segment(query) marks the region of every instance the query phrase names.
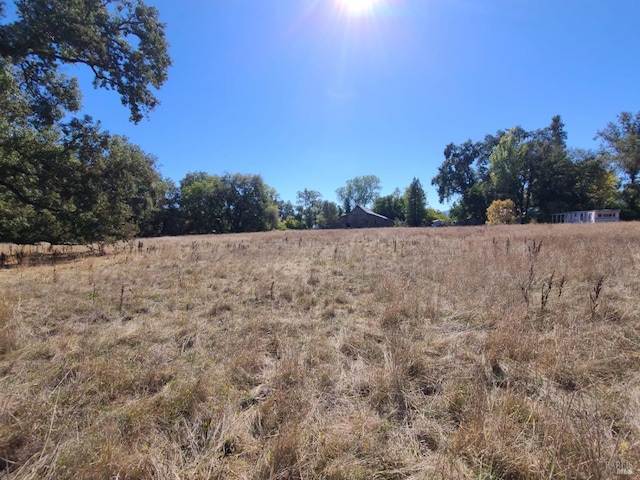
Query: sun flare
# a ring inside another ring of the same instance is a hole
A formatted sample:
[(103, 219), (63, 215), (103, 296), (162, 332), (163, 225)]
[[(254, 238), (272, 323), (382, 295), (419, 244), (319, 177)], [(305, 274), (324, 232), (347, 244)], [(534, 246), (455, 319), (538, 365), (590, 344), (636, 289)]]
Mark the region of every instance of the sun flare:
[(377, 2), (376, 0), (338, 0), (343, 10), (350, 14), (357, 15), (371, 12)]

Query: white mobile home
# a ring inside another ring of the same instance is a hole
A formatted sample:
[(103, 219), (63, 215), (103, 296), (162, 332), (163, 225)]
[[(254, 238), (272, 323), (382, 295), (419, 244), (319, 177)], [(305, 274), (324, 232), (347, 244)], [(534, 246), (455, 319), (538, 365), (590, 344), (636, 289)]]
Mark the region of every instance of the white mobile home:
[(600, 210), (580, 211), (567, 212), (552, 214), (552, 223), (601, 223), (616, 222), (620, 221), (620, 210), (608, 209), (604, 209)]

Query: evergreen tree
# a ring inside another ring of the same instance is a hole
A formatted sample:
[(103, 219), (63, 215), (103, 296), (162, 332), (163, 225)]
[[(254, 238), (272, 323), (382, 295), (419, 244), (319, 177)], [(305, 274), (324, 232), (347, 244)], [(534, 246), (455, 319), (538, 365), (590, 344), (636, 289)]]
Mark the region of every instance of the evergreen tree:
[[(540, 221), (550, 221), (551, 214), (574, 209), (572, 203), (574, 199), (573, 188), (576, 182), (576, 169), (569, 156), (566, 144), (567, 135), (560, 116), (554, 116), (551, 123), (548, 127), (532, 133), (529, 142), (528, 156), (530, 157), (531, 183), (529, 205), (535, 213), (533, 217)], [(527, 218), (531, 212), (526, 211)]]
[(412, 227), (425, 225), (424, 224), (427, 215), (426, 208), (426, 195), (420, 182), (417, 178), (414, 178), (405, 193), (405, 214), (407, 225)]

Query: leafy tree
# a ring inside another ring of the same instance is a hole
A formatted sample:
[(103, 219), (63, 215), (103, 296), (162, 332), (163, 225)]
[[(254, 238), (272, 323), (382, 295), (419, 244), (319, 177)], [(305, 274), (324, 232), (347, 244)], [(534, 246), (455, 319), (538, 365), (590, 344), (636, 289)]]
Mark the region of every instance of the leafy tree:
[(440, 202), (450, 199), (455, 196), (464, 196), (468, 190), (474, 186), (479, 180), (474, 165), (480, 156), (481, 150), (481, 142), (475, 143), (468, 139), (465, 143), (458, 145), (451, 143), (447, 145), (444, 151), (445, 160), (438, 170), (438, 174), (432, 179), (432, 185), (436, 186)]
[(462, 222), (477, 222), (484, 223), (487, 208), (490, 203), (491, 182), (488, 174), (491, 153), (502, 137), (505, 132), (499, 131), (496, 136), (486, 135), (484, 141), (474, 142), (468, 140), (461, 145), (449, 144), (444, 151), (445, 160), (439, 168), (438, 173), (431, 182), (437, 189), (440, 203), (446, 200), (456, 199), (452, 208), (452, 217)]
[(187, 175), (181, 183), (180, 207), (184, 215), (186, 232), (201, 234), (205, 233), (250, 232), (269, 230), (278, 227), (278, 214), (277, 205), (271, 195), (271, 190), (263, 181), (260, 175), (225, 174), (221, 176), (209, 175), (203, 172), (194, 172)]
[(400, 190), (397, 187), (392, 194), (385, 196), (378, 197), (374, 202), (372, 209), (377, 213), (399, 222), (403, 222), (405, 219), (405, 202), (404, 198), (401, 194)]
[(297, 191), (297, 203), (301, 216), (302, 224), (307, 228), (311, 228), (317, 224), (317, 220), (321, 210), (321, 201), (322, 197), (319, 191), (312, 190), (305, 189), (302, 191)]
[(427, 224), (431, 224), (435, 220), (439, 220), (445, 223), (449, 223), (450, 219), (447, 214), (439, 210), (427, 206), (426, 211), (426, 220)]
[(0, 240), (26, 243), (45, 240), (54, 243), (70, 242), (81, 243), (129, 238), (141, 232), (148, 233), (159, 232), (162, 203), (165, 185), (156, 169), (155, 160), (122, 137), (109, 135), (100, 131), (99, 124), (95, 124), (87, 116), (82, 120), (73, 120), (61, 128), (44, 128), (39, 134), (32, 128), (11, 127), (9, 135), (0, 134), (2, 175), (0, 181)]
[[(159, 103), (152, 90), (161, 88), (167, 77), (167, 71), (171, 63), (164, 31), (165, 27), (159, 20), (158, 11), (141, 0), (80, 0), (53, 2), (46, 0), (16, 0), (16, 21), (0, 25), (0, 56), (2, 67), (12, 75), (30, 107), (30, 116), (36, 125), (50, 125), (61, 119), (65, 111), (77, 111), (81, 105), (77, 80), (62, 73), (62, 65), (86, 65), (94, 74), (94, 86), (115, 90), (119, 93), (123, 104), (129, 107), (132, 121), (138, 122)], [(4, 17), (0, 8), (0, 21)]]
[(616, 167), (622, 178), (620, 197), (624, 204), (623, 214), (630, 219), (640, 219), (640, 112), (633, 114), (629, 112), (623, 112), (618, 115), (617, 122), (611, 122), (602, 130), (598, 132), (596, 138), (600, 138), (602, 152)]
[(546, 128), (531, 133), (527, 153), (531, 177), (525, 208), (525, 214), (529, 215), (529, 207), (534, 208), (537, 213), (537, 220), (549, 221), (552, 213), (571, 210), (574, 197), (573, 190), (576, 180), (576, 169), (569, 156), (566, 144), (566, 133), (560, 116), (554, 116), (550, 125)]
[(412, 227), (424, 225), (427, 213), (426, 210), (426, 195), (419, 180), (415, 177), (405, 192), (405, 213), (407, 225)]
[(340, 214), (340, 209), (338, 205), (334, 202), (323, 200), (320, 205), (320, 213), (317, 219), (317, 222), (320, 227), (327, 227), (332, 225), (339, 218)]
[[(597, 135), (602, 141), (602, 151), (598, 157), (592, 154), (585, 156), (575, 155), (567, 148), (565, 127), (560, 116), (553, 116), (549, 127), (529, 132), (517, 126), (506, 133), (499, 131), (495, 136), (487, 135), (483, 142), (468, 141), (460, 145), (450, 144), (445, 149), (445, 160), (432, 180), (441, 201), (455, 199), (450, 212), (452, 218), (465, 223), (485, 219), (488, 206), (496, 199), (511, 199), (514, 203), (517, 215), (523, 223), (532, 218), (548, 222), (553, 212), (616, 206), (615, 193), (619, 189), (618, 195), (623, 204), (623, 214), (627, 218), (640, 218), (640, 114), (621, 113), (617, 123), (611, 123)], [(620, 183), (616, 176), (616, 171), (622, 176)]]
[(3, 14), (5, 2), (0, 0), (0, 172), (0, 237), (5, 240), (24, 242), (47, 240), (54, 242), (87, 242), (126, 238), (136, 234), (155, 234), (161, 231), (165, 184), (157, 173), (153, 159), (123, 138), (100, 132), (100, 125), (87, 117), (62, 121), (66, 114), (80, 109), (80, 96), (77, 80), (62, 73), (65, 65), (85, 65), (94, 72), (94, 86), (118, 90), (123, 104), (129, 107), (132, 121), (137, 122), (158, 103), (153, 91), (164, 83), (170, 63), (162, 24), (155, 9), (138, 0), (98, 0), (55, 2), (43, 0), (19, 0), (15, 2), (16, 11), (15, 20), (7, 22)]
[(351, 211), (357, 204), (355, 204), (354, 199), (355, 194), (353, 189), (353, 185), (348, 182), (346, 186), (340, 187), (336, 190), (336, 195), (337, 199), (341, 202), (341, 207), (345, 213), (350, 213)]
[(487, 211), (487, 224), (491, 225), (504, 224), (510, 224), (515, 223), (517, 217), (516, 214), (516, 207), (514, 202), (510, 199), (504, 200), (494, 200), (488, 208)]
[(244, 175), (238, 174), (226, 174), (220, 177), (226, 191), (225, 204), (225, 212), (230, 232), (253, 232), (269, 230), (277, 228), (278, 216), (277, 206), (270, 196), (270, 188), (265, 184), (260, 175)]
[(490, 161), (489, 174), (495, 197), (499, 199), (512, 199), (518, 215), (524, 216), (529, 206), (531, 179), (531, 172), (528, 160), (528, 150), (529, 146), (525, 141), (527, 134), (519, 126), (508, 131), (501, 139), (490, 155)]
[(295, 217), (295, 210), (294, 206), (291, 201), (276, 200), (276, 202), (279, 212), (280, 221), (284, 221), (288, 217)]
[(491, 185), (487, 182), (481, 182), (468, 189), (463, 198), (454, 203), (450, 211), (451, 218), (465, 224), (481, 224), (486, 222), (486, 211), (492, 200), (492, 195), (490, 191)]
[(210, 175), (204, 172), (198, 172), (188, 173), (180, 183), (180, 209), (185, 222), (185, 233), (203, 234), (207, 233), (226, 232), (231, 230), (226, 218), (225, 203), (226, 194), (224, 185), (219, 177)]
[(121, 238), (130, 238), (136, 235), (155, 236), (161, 233), (162, 207), (167, 186), (156, 169), (155, 158), (145, 153), (137, 146), (132, 144), (124, 137), (114, 136), (111, 140), (107, 154), (96, 164), (90, 165), (87, 172), (78, 180), (86, 182), (87, 177), (95, 187), (93, 192), (95, 206), (87, 216), (93, 221), (82, 229), (85, 241), (114, 240)]
[(605, 158), (591, 151), (574, 150), (569, 153), (575, 172), (575, 182), (570, 190), (573, 198), (572, 206), (566, 210), (587, 210), (609, 208), (615, 208), (618, 194), (618, 179), (613, 168)]
[(295, 216), (289, 215), (282, 221), (284, 229), (302, 229), (305, 227), (304, 226), (300, 220), (298, 220)]
[(346, 186), (338, 188), (336, 191), (337, 198), (341, 202), (346, 213), (349, 213), (353, 207), (358, 206), (369, 207), (378, 197), (381, 189), (380, 180), (376, 175), (366, 175), (361, 177), (355, 177), (347, 182)]
[(168, 235), (172, 236), (184, 233), (184, 219), (180, 207), (181, 195), (180, 190), (171, 179), (164, 179), (165, 187), (164, 198), (162, 204), (162, 235)]

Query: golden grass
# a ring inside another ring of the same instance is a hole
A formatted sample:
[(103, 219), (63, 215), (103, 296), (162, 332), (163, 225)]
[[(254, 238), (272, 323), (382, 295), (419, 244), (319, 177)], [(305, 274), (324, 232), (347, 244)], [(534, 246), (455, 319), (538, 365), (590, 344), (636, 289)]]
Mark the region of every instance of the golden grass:
[(10, 255), (0, 277), (0, 479), (52, 478), (236, 478), (240, 479), (609, 478), (640, 470), (640, 223), (601, 225), (558, 225), (289, 232), (151, 239), (109, 250), (106, 256), (85, 256), (80, 249), (28, 247), (20, 264)]

